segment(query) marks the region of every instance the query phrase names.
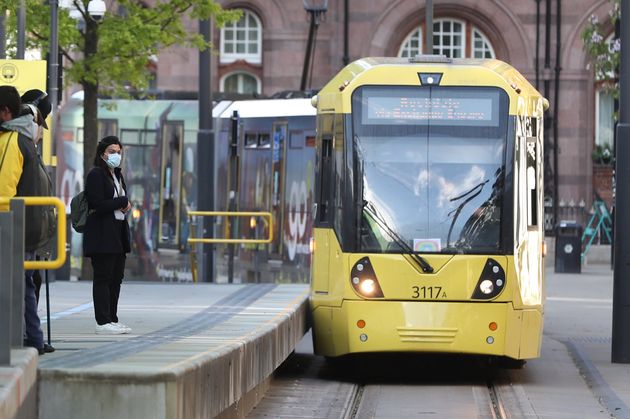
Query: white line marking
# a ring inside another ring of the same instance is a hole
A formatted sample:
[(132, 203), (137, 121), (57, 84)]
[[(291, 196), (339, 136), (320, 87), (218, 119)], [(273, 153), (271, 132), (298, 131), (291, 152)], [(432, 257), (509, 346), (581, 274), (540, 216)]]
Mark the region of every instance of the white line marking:
[[(51, 320), (55, 320), (64, 317), (66, 317), (79, 312), (84, 311), (93, 307), (93, 303), (89, 302), (72, 308), (61, 312), (55, 313), (50, 316)], [(41, 319), (41, 324), (47, 323), (48, 319), (46, 316)]]

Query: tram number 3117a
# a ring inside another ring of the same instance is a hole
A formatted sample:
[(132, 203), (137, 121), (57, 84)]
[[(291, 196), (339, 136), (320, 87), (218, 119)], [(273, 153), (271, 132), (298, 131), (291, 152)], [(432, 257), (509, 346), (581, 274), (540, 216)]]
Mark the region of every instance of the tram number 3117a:
[(412, 299), (423, 299), (425, 300), (430, 299), (435, 299), (446, 298), (446, 293), (442, 289), (442, 287), (424, 286), (412, 286)]

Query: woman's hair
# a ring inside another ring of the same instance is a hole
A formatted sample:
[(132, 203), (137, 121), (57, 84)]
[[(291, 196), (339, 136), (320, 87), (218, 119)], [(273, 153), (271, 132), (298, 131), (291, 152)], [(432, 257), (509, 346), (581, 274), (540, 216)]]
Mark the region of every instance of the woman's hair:
[(115, 144), (120, 145), (121, 151), (123, 147), (118, 137), (113, 135), (111, 136), (107, 136), (102, 139), (98, 142), (96, 150), (96, 154), (93, 162), (94, 166), (100, 167), (105, 170), (109, 170), (107, 163), (103, 160), (101, 156), (105, 153), (106, 150), (109, 145)]

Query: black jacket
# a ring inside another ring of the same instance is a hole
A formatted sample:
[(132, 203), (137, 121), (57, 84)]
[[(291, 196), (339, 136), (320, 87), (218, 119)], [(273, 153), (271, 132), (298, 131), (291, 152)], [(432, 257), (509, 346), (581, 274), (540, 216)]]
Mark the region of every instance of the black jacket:
[(94, 210), (88, 216), (83, 237), (83, 254), (88, 257), (97, 254), (130, 253), (130, 232), (127, 220), (121, 221), (115, 219), (114, 211), (128, 206), (127, 190), (120, 168), (115, 169), (115, 174), (125, 191), (125, 196), (114, 197), (114, 182), (110, 173), (99, 167), (93, 167), (86, 178), (85, 192), (90, 210)]

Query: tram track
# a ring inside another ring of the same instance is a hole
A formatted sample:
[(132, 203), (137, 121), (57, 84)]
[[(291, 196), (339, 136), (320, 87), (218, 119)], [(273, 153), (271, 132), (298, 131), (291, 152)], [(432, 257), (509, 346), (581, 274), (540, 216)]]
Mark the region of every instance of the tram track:
[[(507, 413), (513, 409), (517, 411), (523, 411), (523, 409), (515, 406), (508, 408), (504, 403), (504, 398), (500, 394), (505, 392), (504, 385), (500, 384), (496, 384), (493, 380), (489, 380), (471, 385), (472, 396), (477, 409), (477, 417), (497, 419), (506, 419), (514, 417), (519, 417)], [(341, 417), (344, 419), (355, 419), (372, 416), (374, 413), (373, 406), (369, 406), (370, 402), (366, 400), (364, 406), (364, 397), (366, 394), (366, 390), (369, 386), (373, 393), (379, 393), (378, 384), (367, 384), (363, 383), (354, 385), (348, 398), (348, 402), (344, 413)], [(419, 405), (429, 405), (433, 393), (425, 387), (416, 387), (414, 398), (415, 404)], [(428, 409), (421, 412), (423, 414), (436, 415), (439, 417), (448, 417), (448, 411)], [(411, 404), (412, 400), (407, 400), (406, 403)]]
[(364, 392), (365, 386), (364, 384), (356, 384), (353, 388), (351, 393), (349, 399), (348, 407), (344, 416), (343, 415), (343, 419), (354, 419), (358, 417), (357, 415), (362, 401)]
[(488, 380), (486, 384), (491, 404), (494, 419), (507, 419), (506, 411), (502, 401), (499, 395), (498, 390), (492, 380)]

